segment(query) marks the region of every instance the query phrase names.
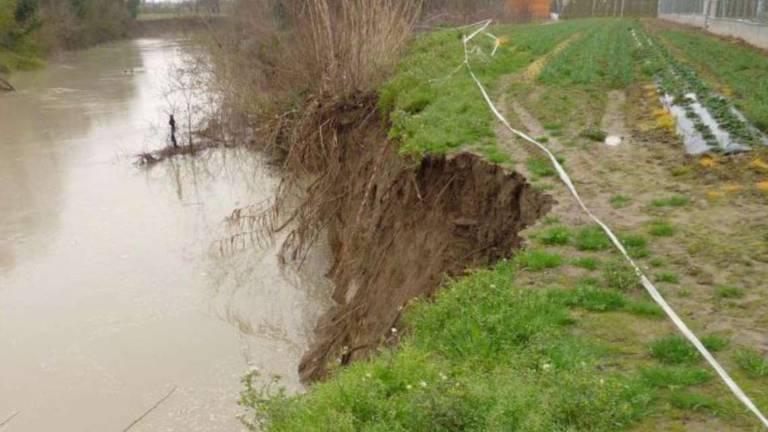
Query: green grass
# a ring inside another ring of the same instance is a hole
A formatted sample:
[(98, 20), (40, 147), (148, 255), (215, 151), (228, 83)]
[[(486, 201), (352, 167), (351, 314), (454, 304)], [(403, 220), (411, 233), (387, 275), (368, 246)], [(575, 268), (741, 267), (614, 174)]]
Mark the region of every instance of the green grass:
[(676, 227), (669, 223), (663, 220), (654, 220), (650, 222), (648, 232), (651, 235), (657, 237), (669, 237), (675, 235), (677, 231)]
[(632, 198), (625, 195), (618, 194), (614, 195), (610, 198), (610, 205), (615, 209), (620, 209), (626, 207), (632, 203)]
[(560, 267), (564, 262), (564, 258), (557, 254), (541, 250), (527, 250), (517, 255), (516, 261), (520, 267), (530, 271), (538, 271)]
[(690, 199), (686, 197), (677, 195), (666, 198), (660, 199), (656, 199), (651, 201), (650, 206), (656, 208), (672, 207), (675, 208), (686, 206), (690, 203)]
[(651, 301), (641, 300), (637, 300), (633, 301), (628, 301), (625, 306), (624, 310), (634, 315), (648, 317), (660, 317), (664, 316), (663, 310), (655, 303)]
[(599, 226), (595, 225), (595, 226), (582, 227), (576, 234), (574, 242), (576, 248), (581, 251), (600, 251), (605, 250), (611, 247), (611, 243), (610, 240), (605, 233)]
[(742, 348), (735, 352), (735, 360), (738, 366), (743, 370), (751, 377), (755, 378), (768, 377), (768, 360), (756, 350), (752, 348)]
[(571, 264), (574, 266), (588, 270), (592, 271), (597, 270), (600, 266), (600, 262), (598, 259), (591, 257), (584, 257), (580, 258), (572, 259)]
[(666, 364), (683, 364), (695, 362), (699, 360), (699, 354), (693, 346), (682, 336), (678, 334), (671, 334), (660, 338), (651, 343), (649, 348), (652, 357)]
[(672, 406), (681, 409), (692, 411), (707, 411), (716, 413), (721, 410), (721, 405), (714, 399), (708, 396), (700, 394), (684, 392), (676, 392), (671, 395), (670, 400)]
[(641, 368), (640, 375), (647, 385), (657, 388), (667, 388), (672, 389), (706, 383), (713, 378), (713, 374), (707, 370), (699, 368), (687, 366), (657, 366), (655, 367)]
[(718, 39), (695, 31), (666, 31), (662, 33), (664, 42), (678, 49), (687, 61), (699, 68), (717, 76), (717, 80), (731, 88), (734, 93), (733, 98), (736, 105), (754, 124), (764, 131), (768, 132), (768, 82), (765, 78), (768, 74), (768, 58), (758, 50)]
[(673, 284), (679, 284), (680, 280), (679, 275), (673, 272), (661, 272), (656, 274), (656, 280), (660, 282), (668, 283)]
[[(421, 34), (411, 45), (392, 78), (379, 89), (380, 107), (391, 123), (390, 137), (400, 142), (401, 153), (417, 155), (426, 152), (442, 154), (470, 148), (500, 159), (500, 154), (493, 151), (496, 147), (493, 117), (475, 84), (461, 64), (464, 54), (461, 41), (462, 33), (454, 28)], [(472, 66), (479, 79), (492, 91), (502, 77), (519, 71), (581, 29), (590, 26), (592, 22), (572, 21), (546, 27), (538, 25), (502, 26), (491, 29), (496, 34), (511, 42), (501, 47), (492, 62), (482, 55), (472, 55)], [(489, 53), (493, 46), (493, 41), (479, 36), (474, 42)]]
[(622, 291), (629, 291), (640, 287), (640, 282), (638, 277), (633, 268), (620, 259), (608, 263), (604, 266), (603, 275), (606, 286)]
[(565, 245), (569, 243), (571, 236), (571, 231), (566, 227), (558, 226), (548, 228), (539, 234), (537, 238), (542, 244), (547, 245)]
[(718, 334), (715, 333), (702, 336), (700, 339), (702, 343), (709, 351), (714, 352), (721, 351), (729, 345), (729, 340), (725, 336)]
[(535, 178), (538, 177), (551, 177), (555, 176), (556, 172), (554, 168), (551, 164), (549, 160), (544, 158), (538, 157), (533, 157), (526, 160), (526, 165), (529, 170)]
[(597, 341), (576, 335), (565, 298), (547, 291), (523, 289), (514, 284), (514, 267), (508, 263), (452, 282), (437, 294), (434, 303), (416, 302), (407, 310), (406, 319), (410, 331), (396, 350), (383, 350), (373, 359), (356, 363), (340, 371), (331, 379), (312, 386), (306, 394), (290, 397), (273, 386), (262, 386), (257, 375), (246, 376), (241, 404), (251, 409), (246, 419), (251, 429), (270, 432), (357, 431), (559, 431), (572, 430), (613, 431), (626, 429), (652, 410), (654, 389), (631, 374), (598, 368), (610, 353)]
[(665, 261), (661, 258), (657, 257), (654, 257), (648, 261), (649, 265), (654, 268), (660, 268), (665, 266), (666, 265)]
[(716, 285), (714, 288), (714, 292), (715, 296), (719, 298), (730, 299), (736, 299), (743, 298), (747, 292), (742, 288), (726, 285)]

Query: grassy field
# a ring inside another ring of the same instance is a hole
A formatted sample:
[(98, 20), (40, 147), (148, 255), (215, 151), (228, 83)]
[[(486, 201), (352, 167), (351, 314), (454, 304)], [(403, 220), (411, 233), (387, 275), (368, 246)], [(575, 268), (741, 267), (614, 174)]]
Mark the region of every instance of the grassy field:
[[(558, 204), (539, 224), (524, 233), (529, 245), (513, 259), (447, 283), (432, 302), (416, 301), (407, 308), (397, 348), (383, 348), (375, 358), (338, 371), (331, 380), (314, 385), (305, 395), (285, 396), (276, 382), (263, 387), (264, 377), (248, 376), (242, 404), (254, 409), (248, 419), (254, 431), (612, 431), (757, 430), (758, 425), (650, 299), (601, 230), (588, 221), (539, 152), (502, 133), (465, 70), (456, 69), (462, 60), (460, 31), (446, 29), (416, 39), (395, 76), (381, 90), (381, 107), (391, 121), (390, 135), (406, 154), (474, 151), (525, 175), (535, 186), (553, 195)], [(733, 44), (733, 53), (716, 56), (704, 42), (681, 55), (675, 38), (694, 40), (705, 36), (667, 29), (658, 40), (654, 22), (630, 20), (584, 20), (544, 26), (505, 26), (491, 30), (506, 41), (496, 58), (473, 54), (471, 63), (511, 122), (544, 142), (564, 164), (591, 210), (616, 229), (623, 244), (676, 309), (762, 410), (768, 410), (768, 344), (765, 337), (768, 312), (768, 234), (768, 194), (758, 186), (768, 180), (768, 152), (757, 148), (747, 155), (687, 157), (671, 120), (660, 104), (657, 84), (687, 91), (713, 90), (728, 80), (734, 80), (732, 101), (757, 123), (763, 98), (738, 93), (737, 76), (753, 72), (751, 82), (768, 82), (756, 52)], [(602, 143), (608, 133), (622, 136), (622, 145), (611, 149)], [(746, 68), (733, 65), (737, 46), (749, 60)], [(481, 45), (488, 52), (494, 40), (482, 38)], [(705, 70), (688, 57), (707, 63)]]

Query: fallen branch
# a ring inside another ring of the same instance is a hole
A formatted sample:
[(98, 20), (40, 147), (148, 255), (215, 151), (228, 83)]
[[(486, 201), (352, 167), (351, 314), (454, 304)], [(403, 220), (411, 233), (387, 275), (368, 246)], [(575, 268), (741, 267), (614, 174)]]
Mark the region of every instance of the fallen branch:
[(122, 432), (128, 431), (142, 420), (153, 411), (156, 409), (164, 402), (177, 390), (177, 386), (174, 386), (168, 394), (167, 394), (139, 417), (126, 427)]
[(0, 423), (0, 428), (4, 427), (6, 424), (10, 423), (10, 421), (14, 419), (17, 415), (21, 413), (21, 411), (17, 411), (14, 413), (9, 417), (5, 420)]

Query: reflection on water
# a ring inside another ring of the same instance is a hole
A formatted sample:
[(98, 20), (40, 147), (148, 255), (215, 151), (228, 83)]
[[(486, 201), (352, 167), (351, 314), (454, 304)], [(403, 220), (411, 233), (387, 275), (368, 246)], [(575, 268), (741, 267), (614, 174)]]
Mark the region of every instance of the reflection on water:
[(220, 256), (211, 245), (228, 234), (223, 221), (235, 207), (271, 199), (276, 180), (258, 155), (242, 150), (215, 150), (199, 158), (177, 159), (142, 172), (124, 156), (162, 145), (167, 108), (163, 90), (168, 87), (168, 68), (184, 56), (187, 48), (178, 41), (136, 40), (72, 54), (42, 70), (15, 75), (13, 83), (20, 91), (0, 98), (0, 420), (19, 410), (8, 431), (120, 431), (175, 386), (179, 386), (172, 397), (131, 431), (238, 431), (236, 400), (240, 377), (249, 367), (284, 376), (289, 389), (299, 389), (295, 370), (316, 320), (326, 306), (327, 291), (321, 276), (326, 265), (322, 256), (314, 257), (303, 274), (278, 270), (275, 246)]

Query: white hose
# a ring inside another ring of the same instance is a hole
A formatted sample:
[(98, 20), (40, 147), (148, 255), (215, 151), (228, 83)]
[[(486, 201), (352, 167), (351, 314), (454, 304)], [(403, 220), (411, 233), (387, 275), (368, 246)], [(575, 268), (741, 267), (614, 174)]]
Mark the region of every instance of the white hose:
[(573, 184), (572, 180), (557, 159), (548, 148), (523, 132), (512, 127), (508, 121), (499, 111), (491, 99), (486, 90), (473, 71), (469, 59), (468, 43), (479, 34), (488, 28), (492, 21), (488, 20), (478, 24), (480, 28), (468, 36), (463, 38), (465, 57), (464, 63), (470, 75), (481, 92), (486, 102), (493, 113), (509, 131), (538, 147), (550, 160), (557, 172), (560, 179), (566, 186), (579, 205), (590, 218), (601, 227), (614, 245), (634, 269), (643, 286), (653, 299), (664, 311), (680, 331), (696, 348), (712, 367), (737, 398), (756, 416), (768, 430), (768, 420), (695, 335), (668, 303), (649, 279), (629, 255), (623, 245), (611, 229), (596, 216), (592, 212), (584, 203)]

